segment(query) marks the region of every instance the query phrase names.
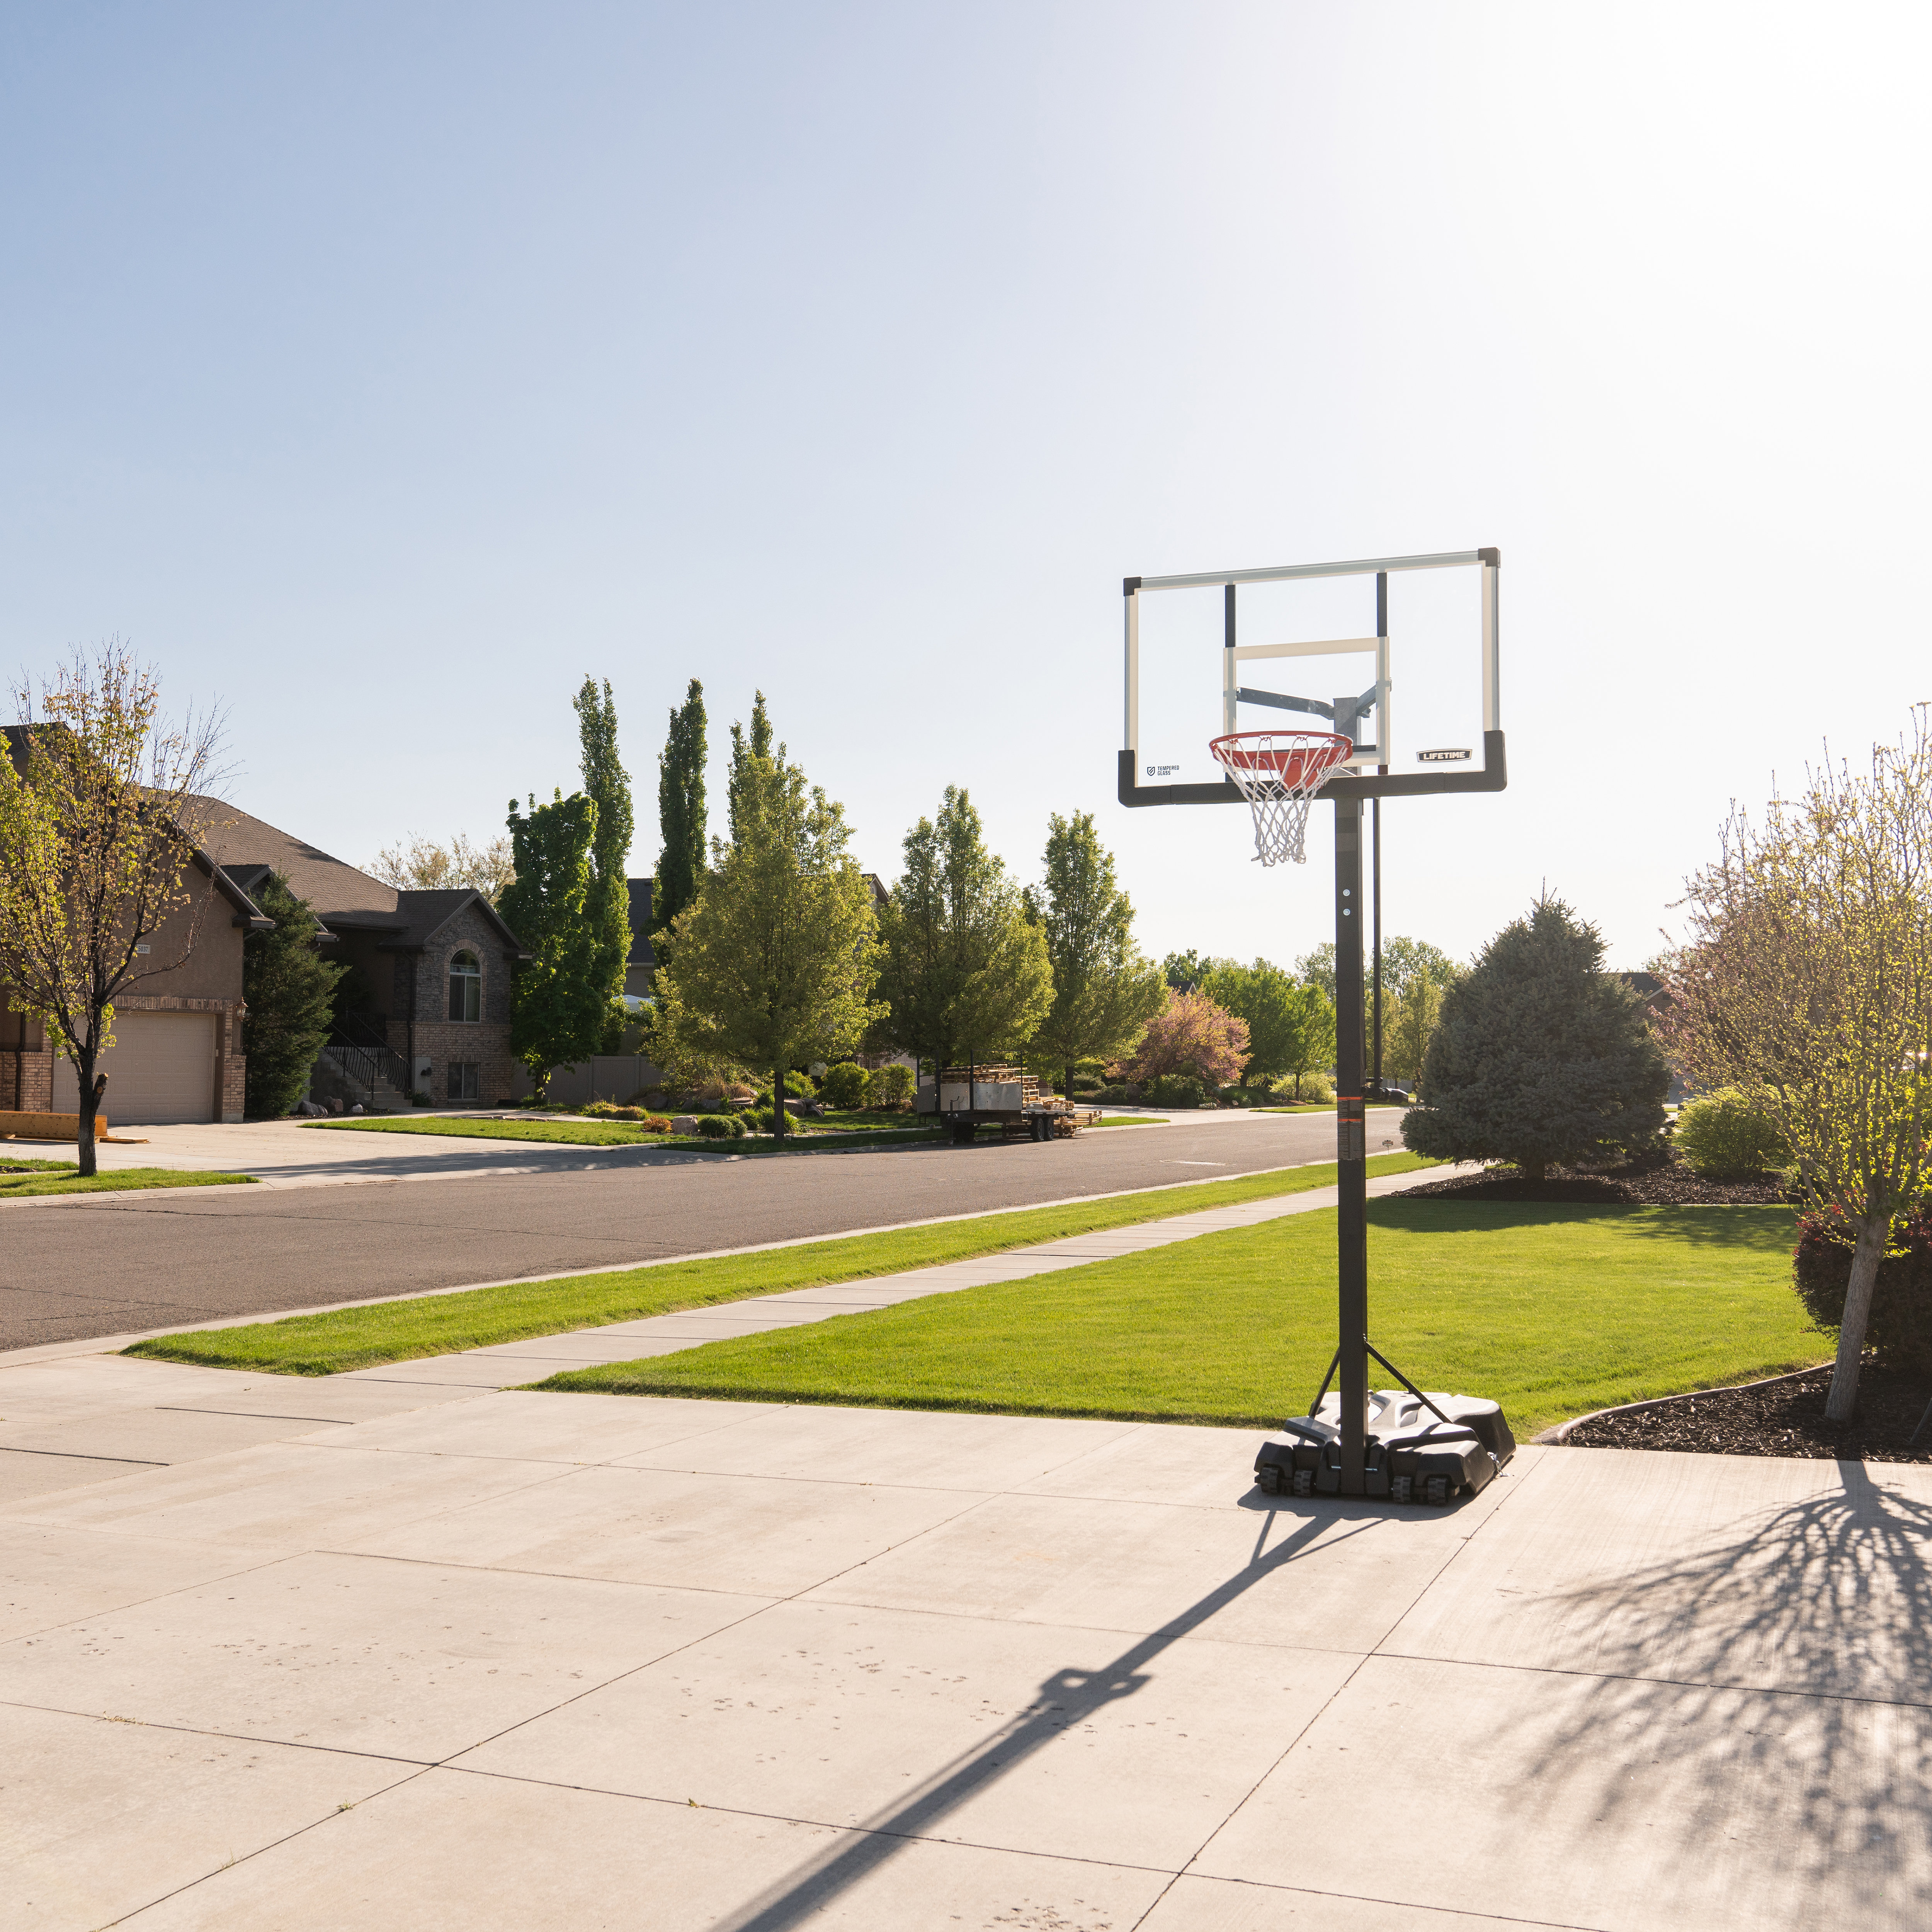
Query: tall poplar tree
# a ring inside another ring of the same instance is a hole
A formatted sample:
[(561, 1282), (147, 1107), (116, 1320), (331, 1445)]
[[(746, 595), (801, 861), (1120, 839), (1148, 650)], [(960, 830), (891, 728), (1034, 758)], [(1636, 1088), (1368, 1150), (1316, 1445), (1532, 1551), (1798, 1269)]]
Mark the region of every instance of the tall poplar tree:
[(762, 796), (765, 776), (760, 764), (784, 766), (787, 748), (781, 742), (773, 752), (773, 735), (764, 692), (756, 691), (749, 731), (736, 721), (731, 725), (731, 761), (728, 781), (728, 811), (729, 842), (735, 846), (743, 836)]
[(1068, 818), (1050, 815), (1043, 890), (1029, 902), (1042, 930), (1052, 975), (1054, 1000), (1032, 1041), (1031, 1057), (1064, 1070), (1065, 1092), (1071, 1098), (1076, 1069), (1082, 1063), (1110, 1060), (1130, 1052), (1164, 1001), (1167, 986), (1162, 968), (1142, 956), (1132, 940), (1132, 908), (1117, 882), (1113, 856), (1100, 842), (1091, 814), (1076, 813)]
[(634, 829), (628, 776), (619, 758), (616, 717), (610, 683), (586, 676), (573, 703), (579, 719), (584, 794), (596, 806), (587, 914), (594, 934), (590, 970), (606, 1009), (621, 999), (631, 946), (626, 868)]
[(662, 844), (652, 890), (650, 919), (653, 946), (662, 950), (659, 937), (697, 898), (704, 876), (707, 826), (706, 788), (706, 724), (701, 682), (692, 679), (683, 704), (670, 710), (667, 739), (659, 760), (658, 812)]

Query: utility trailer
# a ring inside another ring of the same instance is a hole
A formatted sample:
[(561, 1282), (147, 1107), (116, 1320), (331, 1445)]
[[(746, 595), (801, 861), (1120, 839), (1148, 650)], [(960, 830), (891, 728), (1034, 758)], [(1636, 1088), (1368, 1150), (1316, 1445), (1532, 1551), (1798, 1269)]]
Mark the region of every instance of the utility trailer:
[(1080, 1108), (1050, 1092), (1042, 1095), (1036, 1078), (1022, 1067), (996, 1064), (949, 1067), (943, 1070), (937, 1082), (922, 1082), (915, 1098), (915, 1112), (936, 1117), (939, 1124), (949, 1126), (954, 1144), (970, 1144), (982, 1125), (998, 1127), (1003, 1139), (1031, 1139), (1040, 1142), (1069, 1136), (1100, 1120), (1099, 1110)]

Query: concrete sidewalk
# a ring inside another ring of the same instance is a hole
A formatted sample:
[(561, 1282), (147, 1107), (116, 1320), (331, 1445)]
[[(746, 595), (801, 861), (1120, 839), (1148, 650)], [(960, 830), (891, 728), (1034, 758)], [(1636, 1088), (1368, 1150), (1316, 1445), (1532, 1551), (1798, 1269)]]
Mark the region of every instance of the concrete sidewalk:
[(1262, 1499), (1248, 1484), (1253, 1440), (1240, 1432), (1094, 1422), (297, 1382), (96, 1357), (10, 1374), (7, 1425), (53, 1438), (117, 1385), (255, 1438), (177, 1468), (141, 1470), (0, 1508), (0, 1755), (9, 1928), (1050, 1928), (1072, 1931), (1599, 1927), (1611, 1932), (1921, 1925), (1932, 1912), (1927, 1778), (1932, 1472), (1899, 1467), (1530, 1448), (1482, 1499), (1447, 1512)]

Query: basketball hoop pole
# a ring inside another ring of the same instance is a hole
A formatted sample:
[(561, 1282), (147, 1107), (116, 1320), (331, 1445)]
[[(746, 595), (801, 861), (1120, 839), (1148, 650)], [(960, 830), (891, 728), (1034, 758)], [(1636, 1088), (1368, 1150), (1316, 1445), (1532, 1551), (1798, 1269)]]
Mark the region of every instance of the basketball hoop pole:
[(1367, 1388), (1367, 1280), (1366, 1233), (1366, 1139), (1364, 1090), (1361, 800), (1342, 796), (1335, 800), (1336, 1099), (1338, 1184), (1337, 1237), (1341, 1464), (1340, 1492), (1345, 1496), (1364, 1496)]

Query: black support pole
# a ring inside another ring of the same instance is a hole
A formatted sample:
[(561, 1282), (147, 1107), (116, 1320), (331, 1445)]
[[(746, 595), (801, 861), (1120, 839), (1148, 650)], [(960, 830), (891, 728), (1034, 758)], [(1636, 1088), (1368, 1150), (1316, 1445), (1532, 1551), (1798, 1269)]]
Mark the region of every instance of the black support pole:
[[(1373, 1091), (1382, 1100), (1384, 1071), (1382, 887), (1382, 850), (1380, 835), (1381, 796), (1378, 794), (1372, 801), (1372, 966), (1373, 980), (1372, 1073)], [(1379, 640), (1388, 635), (1387, 572), (1376, 575), (1376, 634)], [(1384, 706), (1380, 707), (1377, 722), (1378, 740), (1386, 748), (1388, 735), (1388, 722)], [(1378, 775), (1387, 775), (1388, 766), (1384, 763), (1378, 766)]]
[(1337, 1223), (1340, 1388), (1342, 1422), (1340, 1492), (1347, 1496), (1364, 1495), (1366, 1376), (1366, 1142), (1363, 1096), (1364, 1073), (1361, 806), (1359, 799), (1338, 799), (1335, 802), (1336, 1017), (1337, 1034), (1338, 1220)]

